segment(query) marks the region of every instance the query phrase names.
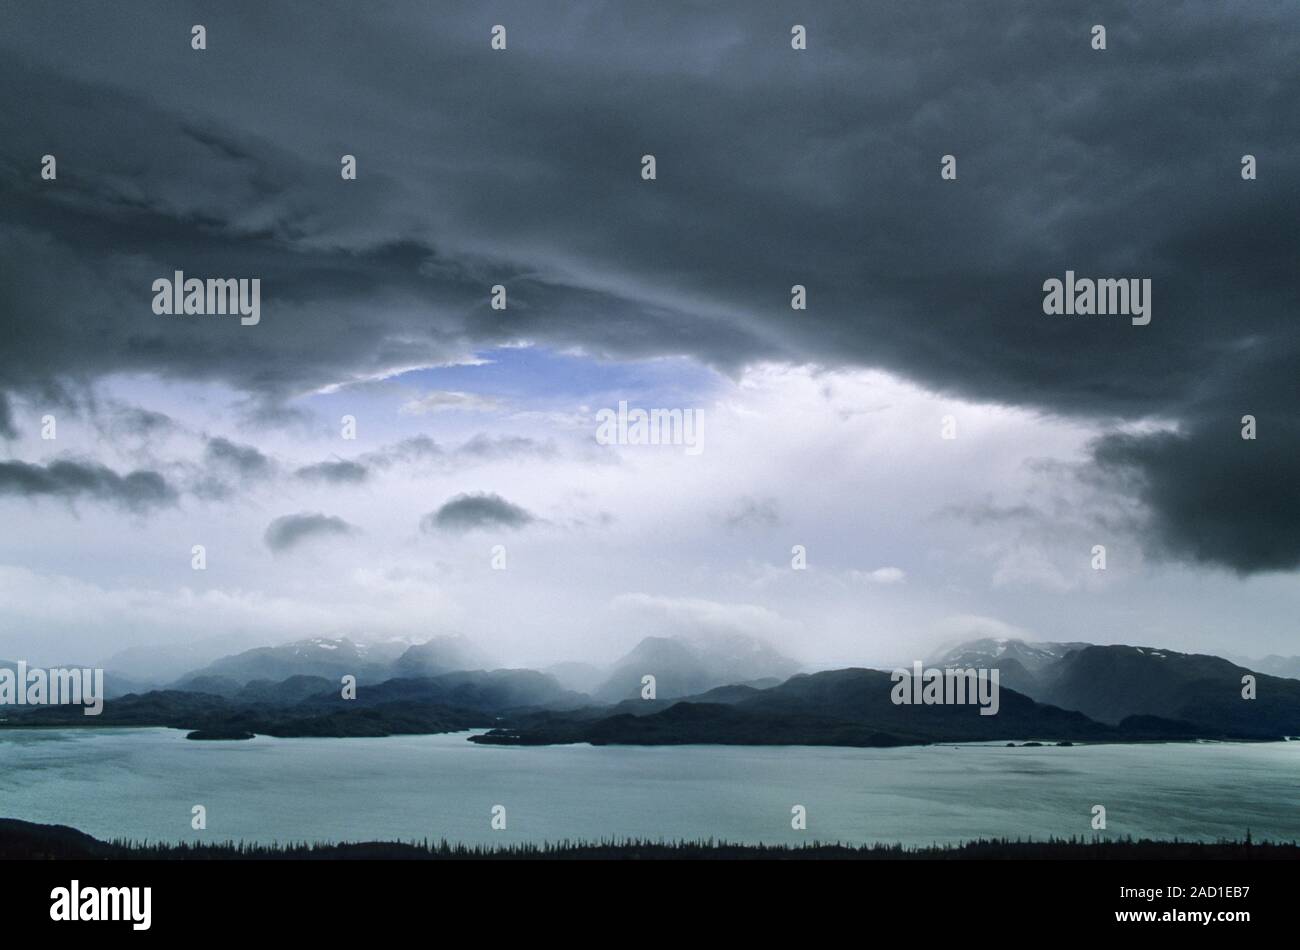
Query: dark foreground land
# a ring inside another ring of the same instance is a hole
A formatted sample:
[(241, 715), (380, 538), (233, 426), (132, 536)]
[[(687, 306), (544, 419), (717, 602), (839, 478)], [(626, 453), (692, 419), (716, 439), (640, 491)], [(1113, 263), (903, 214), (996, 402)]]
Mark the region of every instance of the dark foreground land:
[(1257, 843), (1247, 839), (1209, 844), (1179, 841), (1055, 839), (1039, 842), (999, 839), (971, 841), (961, 845), (906, 848), (900, 845), (846, 845), (815, 842), (802, 846), (740, 844), (723, 841), (657, 842), (634, 840), (532, 844), (480, 847), (445, 843), (360, 842), (356, 843), (265, 845), (227, 842), (201, 845), (114, 841), (104, 842), (69, 827), (0, 819), (0, 860), (176, 860), (199, 861), (240, 860), (610, 860), (946, 860), (1203, 860), (1243, 861), (1300, 859), (1300, 843)]

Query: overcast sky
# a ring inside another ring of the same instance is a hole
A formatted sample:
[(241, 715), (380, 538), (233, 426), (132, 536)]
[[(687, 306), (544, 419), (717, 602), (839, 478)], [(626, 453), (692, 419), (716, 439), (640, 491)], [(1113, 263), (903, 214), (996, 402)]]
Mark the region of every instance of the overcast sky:
[[(9, 10), (0, 40), (0, 486), (0, 657), (91, 662), (133, 645), (215, 642), (213, 649), (321, 635), (373, 639), (464, 633), (508, 665), (614, 657), (646, 634), (749, 632), (811, 665), (906, 663), (942, 642), (983, 635), (1143, 644), (1233, 654), (1295, 653), (1300, 599), (1300, 292), (1300, 13), (1294, 3), (565, 3), (282, 3), (236, 10), (196, 3), (40, 4)], [(154, 314), (152, 282), (179, 269), (188, 276), (261, 279), (261, 320)], [(1152, 318), (1044, 315), (1042, 283), (1066, 274), (1152, 279)], [(597, 444), (596, 413), (623, 400), (633, 407), (700, 410), (702, 448)], [(791, 285), (807, 286), (807, 311), (791, 310)], [(191, 49), (191, 25), (207, 27), (207, 50)], [(356, 155), (357, 180), (340, 177), (341, 155)], [(791, 50), (792, 25), (807, 27), (807, 50)], [(508, 288), (507, 310), (489, 306), (492, 285)], [(957, 180), (939, 177), (944, 154), (957, 156)], [(493, 25), (507, 27), (507, 50), (490, 49)], [(1257, 417), (1258, 438), (1241, 439), (1242, 415)], [(1242, 180), (1244, 154), (1257, 157), (1258, 180)], [(1107, 49), (1091, 48), (1092, 25), (1106, 25)], [(44, 154), (57, 157), (57, 180), (41, 179)], [(642, 155), (655, 155), (657, 179), (642, 180)], [(206, 547), (207, 570), (191, 569), (193, 545)], [(791, 569), (793, 546), (807, 549), (807, 571)], [(1107, 547), (1106, 571), (1091, 568), (1096, 544)]]

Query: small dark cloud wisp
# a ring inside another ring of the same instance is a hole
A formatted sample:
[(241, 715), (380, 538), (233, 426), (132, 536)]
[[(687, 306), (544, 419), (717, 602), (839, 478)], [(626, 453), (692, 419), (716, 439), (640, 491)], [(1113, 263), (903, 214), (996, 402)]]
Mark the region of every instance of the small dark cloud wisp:
[(276, 554), (283, 553), (309, 540), (331, 537), (348, 536), (357, 533), (358, 529), (341, 518), (320, 513), (302, 512), (277, 518), (268, 526), (265, 535), (265, 543)]
[(42, 496), (72, 499), (87, 497), (109, 502), (133, 511), (142, 511), (176, 503), (177, 493), (160, 473), (147, 470), (138, 470), (122, 475), (100, 464), (68, 460), (59, 460), (43, 465), (17, 461), (0, 461), (0, 494), (33, 498)]
[(461, 532), (484, 528), (504, 528), (515, 530), (522, 528), (537, 520), (535, 516), (525, 509), (506, 500), (499, 495), (490, 493), (458, 495), (421, 520), (421, 530), (427, 533), (441, 530)]

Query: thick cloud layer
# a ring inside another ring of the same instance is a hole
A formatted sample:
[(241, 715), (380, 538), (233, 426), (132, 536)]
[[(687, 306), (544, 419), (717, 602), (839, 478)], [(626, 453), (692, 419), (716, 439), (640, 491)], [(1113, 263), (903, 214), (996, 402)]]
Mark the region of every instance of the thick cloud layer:
[[(79, 12), (75, 30), (57, 8), (29, 8), (6, 27), (0, 77), (15, 107), (0, 113), (0, 334), (0, 386), (13, 393), (64, 391), (114, 372), (224, 381), (246, 392), (271, 416), (296, 393), (463, 357), (484, 346), (524, 339), (622, 357), (683, 354), (728, 370), (760, 360), (882, 367), (945, 393), (1114, 423), (1154, 419), (1178, 425), (1177, 435), (1118, 433), (1097, 443), (1098, 471), (1128, 480), (1149, 508), (1154, 545), (1171, 555), (1252, 572), (1300, 565), (1300, 452), (1295, 452), (1300, 334), (1296, 327), (1300, 194), (1300, 14), (1292, 3), (1205, 3), (968, 3), (943, 5), (831, 3), (796, 12), (781, 3), (575, 5), (566, 17), (532, 3), (353, 6), (283, 3), (246, 19), (202, 5), (153, 4)], [(262, 278), (262, 322), (250, 328), (231, 317), (158, 317), (150, 311), (151, 281), (173, 274)], [(1087, 277), (1149, 277), (1153, 283), (1152, 324), (1135, 328), (1123, 317), (1045, 317), (1041, 284), (1070, 270)], [(1242, 441), (1233, 419), (1258, 417), (1259, 440)], [(489, 50), (491, 24), (508, 26), (509, 50)], [(40, 180), (39, 157), (58, 155), (59, 180)], [(209, 50), (189, 49), (189, 26), (207, 25)], [(340, 180), (339, 157), (357, 155), (358, 181)], [(790, 310), (790, 286), (808, 287), (808, 311)], [(790, 49), (792, 23), (808, 26), (808, 50)], [(509, 288), (508, 311), (488, 307), (494, 283)], [(657, 156), (658, 180), (640, 180), (640, 157)], [(1259, 180), (1241, 180), (1242, 155), (1257, 156)], [(940, 180), (943, 154), (957, 156), (958, 180)], [(1108, 49), (1090, 48), (1091, 24), (1107, 26)], [(21, 426), (0, 401), (0, 436)]]

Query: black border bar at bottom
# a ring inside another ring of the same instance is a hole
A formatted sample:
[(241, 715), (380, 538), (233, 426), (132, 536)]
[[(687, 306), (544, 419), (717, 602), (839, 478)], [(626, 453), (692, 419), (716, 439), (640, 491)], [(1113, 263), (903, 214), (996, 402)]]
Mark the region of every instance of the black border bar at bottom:
[[(619, 934), (678, 941), (688, 921), (702, 933), (773, 937), (785, 932), (810, 938), (830, 924), (851, 926), (863, 938), (911, 928), (919, 939), (959, 932), (986, 936), (996, 933), (1169, 935), (1173, 940), (1231, 938), (1288, 930), (1295, 917), (1295, 861), (865, 861), (851, 862), (727, 861), (490, 861), (0, 861), (0, 907), (7, 936), (38, 930), (83, 937), (99, 934), (130, 938), (200, 936), (369, 937), (408, 930), (459, 943), (480, 936), (607, 938), (621, 942)], [(61, 887), (71, 895), (74, 880), (80, 896), (99, 888), (150, 888), (149, 929), (137, 931), (131, 921), (52, 920)]]

